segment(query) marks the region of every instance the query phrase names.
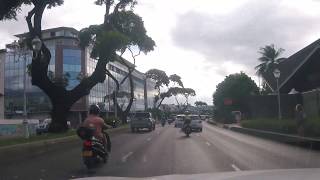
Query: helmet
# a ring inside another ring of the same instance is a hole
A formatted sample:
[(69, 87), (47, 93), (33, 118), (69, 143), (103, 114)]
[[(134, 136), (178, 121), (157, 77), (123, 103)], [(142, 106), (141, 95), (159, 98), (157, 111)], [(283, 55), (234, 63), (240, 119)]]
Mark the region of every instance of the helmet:
[(100, 113), (100, 109), (98, 105), (94, 104), (95, 105), (91, 105), (89, 109), (89, 114), (99, 115)]

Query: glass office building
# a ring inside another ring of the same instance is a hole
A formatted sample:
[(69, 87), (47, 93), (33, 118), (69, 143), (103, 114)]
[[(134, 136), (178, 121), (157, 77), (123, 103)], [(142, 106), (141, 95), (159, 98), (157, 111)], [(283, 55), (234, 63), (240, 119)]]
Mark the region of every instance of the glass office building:
[[(43, 41), (49, 49), (51, 53), (51, 58), (49, 66), (49, 72), (55, 77), (61, 77), (63, 76), (68, 78), (66, 89), (70, 90), (79, 84), (82, 75), (91, 75), (95, 68), (96, 64), (96, 60), (90, 58), (90, 48), (82, 49), (79, 48), (77, 35), (78, 31), (72, 28), (63, 27), (48, 29), (43, 31)], [(13, 118), (21, 116), (23, 111), (23, 82), (25, 70), (24, 67), (24, 61), (31, 64), (31, 52), (11, 51), (1, 51), (0, 56), (3, 60), (4, 76), (4, 94), (5, 114), (7, 118)], [(115, 88), (115, 83), (110, 77), (106, 76), (106, 80), (92, 88), (89, 95), (82, 98), (72, 106), (70, 116), (71, 119), (81, 119), (85, 115), (90, 104), (99, 104), (106, 111), (114, 111), (114, 106), (112, 100), (105, 99), (105, 96), (112, 93)], [(28, 118), (40, 117), (49, 117), (51, 106), (49, 99), (38, 87), (31, 85), (31, 79), (28, 74), (26, 77), (27, 108)], [(151, 104), (151, 100), (154, 96), (154, 82), (146, 79), (144, 74), (135, 70), (133, 73), (135, 100), (131, 111), (144, 110)], [(128, 71), (126, 67), (120, 63), (116, 62), (110, 62), (107, 67), (113, 75), (120, 81), (127, 75)], [(129, 81), (128, 79), (121, 85), (120, 90), (129, 92)], [(118, 98), (119, 102), (125, 107), (129, 101), (124, 98)], [(24, 38), (25, 34), (15, 35), (19, 38)]]

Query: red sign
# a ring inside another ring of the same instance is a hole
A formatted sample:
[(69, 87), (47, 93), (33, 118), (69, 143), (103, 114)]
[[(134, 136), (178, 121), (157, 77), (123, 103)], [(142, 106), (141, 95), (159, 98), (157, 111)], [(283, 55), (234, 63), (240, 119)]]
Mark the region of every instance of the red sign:
[(225, 98), (224, 101), (224, 105), (232, 105), (233, 103), (232, 99), (228, 98)]

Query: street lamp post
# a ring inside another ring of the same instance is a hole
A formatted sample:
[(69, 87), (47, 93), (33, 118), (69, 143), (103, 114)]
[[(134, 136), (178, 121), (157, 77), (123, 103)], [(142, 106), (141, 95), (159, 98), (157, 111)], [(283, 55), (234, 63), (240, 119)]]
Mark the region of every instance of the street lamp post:
[[(30, 134), (29, 131), (27, 115), (27, 100), (26, 89), (26, 85), (27, 63), (27, 57), (28, 53), (24, 46), (21, 46), (22, 43), (20, 42), (14, 41), (13, 46), (13, 50), (15, 54), (18, 52), (19, 52), (19, 55), (18, 60), (21, 54), (23, 57), (23, 93), (23, 122), (22, 122), (24, 126), (25, 132), (25, 138), (29, 138)], [(15, 62), (15, 59), (14, 60)]]
[(275, 69), (273, 72), (273, 74), (276, 80), (277, 86), (277, 90), (278, 106), (278, 119), (280, 120), (282, 119), (281, 110), (281, 103), (280, 96), (279, 85), (279, 81), (280, 75), (281, 73), (279, 69)]

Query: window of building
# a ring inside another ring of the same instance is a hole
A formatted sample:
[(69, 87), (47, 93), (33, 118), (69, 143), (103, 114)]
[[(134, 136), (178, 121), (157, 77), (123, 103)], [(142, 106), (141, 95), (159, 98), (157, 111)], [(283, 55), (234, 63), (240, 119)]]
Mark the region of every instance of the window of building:
[(63, 73), (69, 75), (68, 80), (68, 84), (66, 88), (69, 90), (72, 89), (79, 84), (78, 76), (81, 71), (81, 50), (77, 49), (64, 49), (63, 52)]
[(50, 37), (55, 37), (56, 36), (56, 32), (50, 32)]

